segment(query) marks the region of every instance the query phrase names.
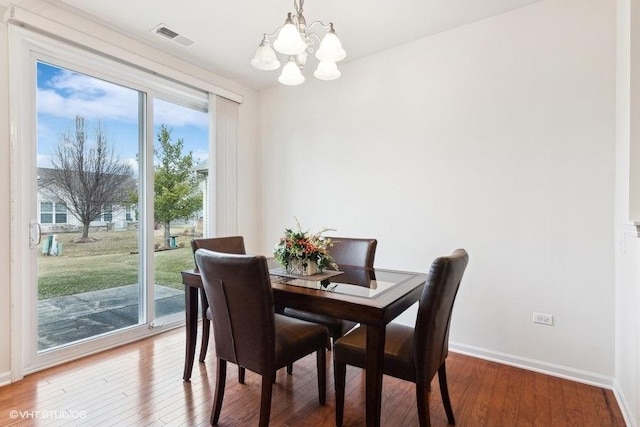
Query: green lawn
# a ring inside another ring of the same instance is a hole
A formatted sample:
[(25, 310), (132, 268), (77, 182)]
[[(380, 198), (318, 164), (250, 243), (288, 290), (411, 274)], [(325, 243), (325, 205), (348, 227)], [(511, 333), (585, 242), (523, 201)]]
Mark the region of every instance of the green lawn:
[[(62, 256), (46, 256), (38, 253), (38, 299), (44, 299), (138, 283), (138, 267), (139, 259), (137, 230), (126, 231), (94, 232), (88, 235), (98, 240), (90, 243), (72, 243), (79, 237), (79, 233), (62, 233), (57, 236), (62, 245)], [(185, 246), (181, 248), (155, 252), (155, 283), (179, 289), (183, 288), (179, 272), (192, 267), (194, 263), (190, 245), (191, 235), (180, 235), (176, 241)], [(156, 243), (162, 243), (162, 229), (156, 232)], [(183, 229), (172, 229), (172, 234), (179, 234)]]

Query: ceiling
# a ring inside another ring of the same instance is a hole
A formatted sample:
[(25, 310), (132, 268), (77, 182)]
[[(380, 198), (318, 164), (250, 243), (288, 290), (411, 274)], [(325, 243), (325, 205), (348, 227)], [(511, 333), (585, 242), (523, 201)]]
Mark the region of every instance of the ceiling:
[[(48, 2), (74, 11), (171, 54), (256, 90), (276, 84), (279, 70), (268, 72), (255, 69), (249, 64), (264, 33), (270, 33), (283, 23), (287, 13), (294, 11), (293, 0), (186, 0), (46, 0)], [(308, 23), (319, 20), (325, 23), (332, 22), (347, 54), (346, 63), (443, 31), (506, 12), (540, 0), (305, 0), (304, 13)], [(187, 48), (152, 32), (160, 23), (196, 42)], [(17, 5), (33, 3), (29, 0), (0, 0), (1, 5), (12, 3)], [(306, 72), (312, 72), (315, 66), (308, 66)]]

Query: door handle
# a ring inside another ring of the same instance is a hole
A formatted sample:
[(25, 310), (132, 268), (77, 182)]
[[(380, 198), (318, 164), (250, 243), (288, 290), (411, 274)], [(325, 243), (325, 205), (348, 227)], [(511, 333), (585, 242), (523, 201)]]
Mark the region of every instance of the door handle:
[(41, 242), (41, 238), (42, 234), (41, 230), (41, 226), (38, 222), (32, 221), (31, 220), (30, 228), (30, 232), (29, 243), (30, 249), (33, 249), (37, 247)]

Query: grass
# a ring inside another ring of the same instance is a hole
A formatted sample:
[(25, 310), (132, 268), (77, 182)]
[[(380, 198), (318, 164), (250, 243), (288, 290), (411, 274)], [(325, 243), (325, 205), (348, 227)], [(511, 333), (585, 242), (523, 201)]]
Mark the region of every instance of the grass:
[[(39, 253), (38, 260), (38, 299), (45, 299), (139, 283), (139, 274), (138, 233), (136, 229), (127, 231), (93, 232), (88, 235), (95, 238), (96, 242), (84, 243), (73, 243), (79, 237), (80, 233), (66, 233), (56, 235), (62, 244), (62, 256), (46, 256)], [(180, 234), (177, 240), (178, 244), (184, 244), (183, 248), (155, 252), (155, 283), (178, 289), (183, 289), (179, 271), (193, 267), (193, 258), (190, 245), (191, 235)], [(162, 243), (162, 229), (156, 232), (156, 243)], [(183, 229), (172, 228), (172, 234), (182, 233)]]

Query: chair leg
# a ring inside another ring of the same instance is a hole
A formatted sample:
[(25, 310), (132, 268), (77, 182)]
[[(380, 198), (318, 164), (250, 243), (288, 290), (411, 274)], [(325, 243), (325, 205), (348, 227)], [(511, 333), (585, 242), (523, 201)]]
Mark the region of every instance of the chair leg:
[(449, 395), (446, 376), (446, 368), (444, 362), (438, 370), (438, 376), (441, 394), (445, 411), (448, 419), (448, 423), (453, 425), (455, 424), (455, 420), (450, 400)]
[(206, 309), (208, 308), (208, 304), (206, 299), (206, 295), (203, 288), (201, 291), (201, 295), (200, 295), (202, 311), (202, 336), (200, 352), (199, 358), (199, 362), (204, 362), (206, 355), (208, 347), (210, 336), (210, 326), (211, 322), (206, 316)]
[(275, 373), (270, 375), (263, 375), (262, 378), (261, 404), (260, 409), (260, 414), (259, 427), (268, 427), (269, 423), (271, 405), (273, 381), (271, 377), (275, 377)]
[(319, 397), (319, 402), (322, 406), (326, 404), (326, 350), (323, 348), (317, 350), (316, 354), (317, 364), (318, 389)]
[(288, 375), (292, 375), (292, 373), (293, 363), (289, 363), (286, 368), (286, 371)]
[(217, 360), (217, 374), (216, 387), (214, 399), (214, 405), (212, 410), (211, 419), (210, 421), (211, 425), (216, 425), (219, 419), (224, 395), (226, 376), (226, 371), (227, 361), (219, 358)]
[(336, 418), (335, 422), (337, 427), (341, 427), (343, 422), (344, 403), (345, 395), (345, 386), (346, 368), (346, 364), (340, 363), (334, 361), (334, 382), (335, 390), (336, 412)]
[(429, 384), (420, 384), (416, 383), (416, 396), (418, 412), (419, 422), (419, 427), (430, 427), (429, 400), (429, 396), (430, 392), (429, 388)]
[(245, 373), (246, 369), (243, 367), (239, 365), (238, 366), (238, 380), (240, 384), (245, 384)]
[(210, 320), (203, 317), (202, 324), (202, 335), (200, 353), (199, 358), (199, 362), (204, 363), (207, 352), (210, 336)]

